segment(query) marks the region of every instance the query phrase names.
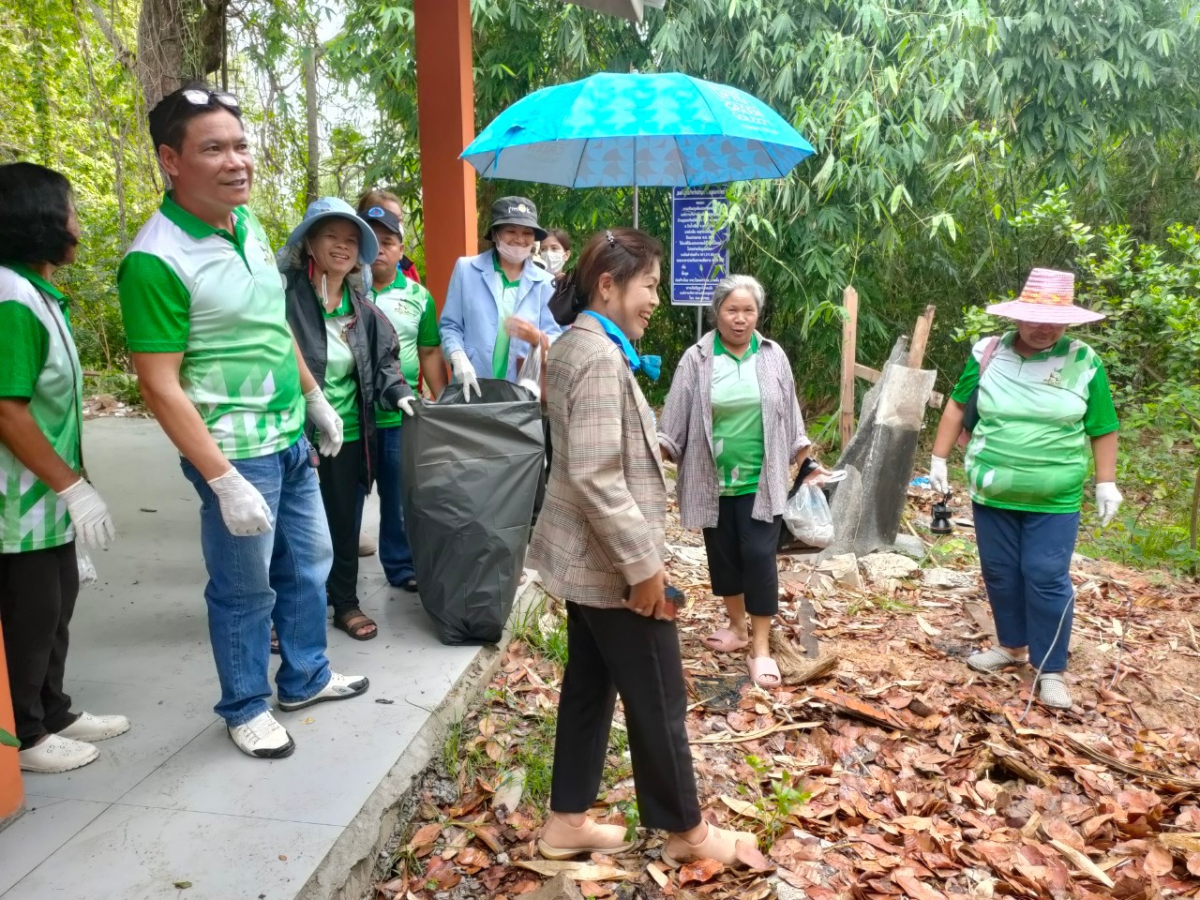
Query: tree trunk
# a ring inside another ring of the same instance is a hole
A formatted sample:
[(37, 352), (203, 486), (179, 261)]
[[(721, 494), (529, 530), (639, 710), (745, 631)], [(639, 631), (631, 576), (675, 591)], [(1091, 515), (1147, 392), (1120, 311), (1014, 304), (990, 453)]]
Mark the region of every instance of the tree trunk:
[(305, 203), (311, 203), (318, 199), (320, 190), (319, 179), (320, 148), (319, 137), (317, 65), (319, 50), (314, 28), (305, 58), (305, 88), (307, 139), (307, 157), (305, 191)]
[(136, 72), (143, 91), (147, 109), (152, 109), (162, 97), (190, 81), (201, 80), (207, 75), (219, 70), (224, 53), (223, 22), (230, 0), (144, 0), (139, 18)]

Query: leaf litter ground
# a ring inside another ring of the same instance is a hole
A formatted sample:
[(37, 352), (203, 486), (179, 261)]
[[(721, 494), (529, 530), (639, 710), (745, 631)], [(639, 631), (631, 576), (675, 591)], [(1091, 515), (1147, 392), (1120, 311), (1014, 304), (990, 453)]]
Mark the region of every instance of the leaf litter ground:
[[(550, 864), (536, 855), (536, 834), (546, 815), (557, 691), (566, 650), (562, 617), (552, 604), (524, 621), (479, 705), (453, 730), (442, 759), (427, 773), (413, 820), (394, 840), (376, 887), (376, 897), (430, 900), (518, 897), (564, 871), (588, 898), (811, 898), (815, 900), (954, 897), (1121, 898), (1200, 897), (1200, 625), (1198, 585), (1077, 558), (1071, 575), (1078, 589), (1069, 678), (1076, 706), (1060, 714), (1030, 701), (1031, 670), (982, 676), (967, 669), (962, 659), (990, 639), (990, 623), (969, 532), (931, 548), (921, 570), (848, 589), (794, 558), (781, 557), (783, 600), (774, 643), (785, 677), (782, 689), (769, 693), (750, 685), (742, 655), (714, 654), (701, 639), (724, 622), (720, 603), (709, 595), (701, 540), (672, 524), (670, 577), (693, 601), (678, 619), (691, 700), (687, 722), (706, 819), (757, 833), (764, 855), (747, 854), (747, 868), (727, 869), (708, 859), (672, 871), (658, 858), (663, 836), (637, 831), (642, 843), (631, 854)], [(593, 816), (636, 828), (636, 806), (619, 708), (604, 787)]]

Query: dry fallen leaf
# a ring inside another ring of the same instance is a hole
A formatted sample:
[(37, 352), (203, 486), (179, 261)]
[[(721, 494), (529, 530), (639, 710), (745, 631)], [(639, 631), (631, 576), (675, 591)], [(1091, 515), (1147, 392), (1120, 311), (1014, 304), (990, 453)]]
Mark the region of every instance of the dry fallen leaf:
[(942, 634), (941, 630), (931, 625), (921, 614), (916, 614), (915, 618), (918, 625), (923, 632), (931, 637)]
[(637, 877), (635, 873), (611, 866), (599, 866), (588, 863), (567, 862), (540, 860), (515, 860), (514, 865), (550, 878), (562, 872), (575, 881), (619, 881), (632, 879)]
[(724, 865), (716, 860), (706, 858), (688, 862), (679, 869), (679, 882), (681, 886), (690, 883), (706, 883), (719, 874), (724, 870)]
[(473, 847), (465, 847), (458, 852), (456, 859), (457, 864), (466, 870), (468, 874), (473, 874), (491, 865), (491, 859), (486, 853)]
[(754, 872), (766, 872), (773, 871), (775, 867), (757, 848), (743, 841), (738, 841), (735, 845), (735, 856), (737, 860), (745, 865)]
[(763, 822), (769, 821), (768, 815), (752, 803), (726, 795), (721, 795), (719, 799), (728, 807), (739, 815)]
[(1147, 875), (1161, 877), (1170, 873), (1174, 866), (1174, 860), (1170, 853), (1162, 847), (1157, 845), (1151, 847), (1143, 863), (1143, 868)]
[(665, 888), (669, 882), (669, 877), (660, 866), (658, 863), (652, 862), (647, 865), (647, 872), (660, 888)]
[(427, 850), (431, 850), (442, 831), (442, 826), (435, 822), (424, 825), (416, 831), (409, 842), (409, 846), (413, 849), (418, 851), (423, 849)]

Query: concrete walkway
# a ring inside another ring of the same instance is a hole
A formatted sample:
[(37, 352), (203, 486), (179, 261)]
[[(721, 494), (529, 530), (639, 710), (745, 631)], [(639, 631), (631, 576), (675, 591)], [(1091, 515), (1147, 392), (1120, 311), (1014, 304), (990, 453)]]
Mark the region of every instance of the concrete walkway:
[(238, 753), (212, 709), (219, 695), (209, 644), (203, 590), (206, 579), (199, 549), (198, 498), (179, 470), (178, 457), (155, 422), (107, 419), (87, 423), (85, 450), (91, 478), (113, 509), (120, 533), (118, 543), (95, 559), (101, 582), (82, 590), (73, 623), (66, 684), (78, 710), (125, 713), (134, 725), (127, 735), (102, 743), (99, 761), (69, 774), (25, 777), (26, 812), (0, 834), (0, 898), (13, 900), (87, 897), (91, 900), (285, 900), (340, 896), (344, 884), (365, 884), (380, 839), (414, 770), (420, 770), (436, 748), (441, 722), (497, 656), (495, 651), (441, 645), (416, 597), (387, 586), (375, 557), (363, 561), (359, 587), (364, 609), (380, 623), (380, 637), (361, 644), (331, 630), (328, 653), (336, 671), (370, 676), (372, 688), (364, 697), (280, 716), (299, 746), (291, 758), (273, 762), (254, 760)]

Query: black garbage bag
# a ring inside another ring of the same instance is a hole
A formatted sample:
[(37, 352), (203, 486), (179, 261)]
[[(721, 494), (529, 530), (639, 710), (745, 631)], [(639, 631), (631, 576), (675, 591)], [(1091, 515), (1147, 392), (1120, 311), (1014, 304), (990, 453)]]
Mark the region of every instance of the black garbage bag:
[(545, 460), (540, 405), (529, 390), (506, 381), (483, 379), (479, 383), (483, 395), (464, 403), (461, 384), (450, 384), (436, 403), (418, 402), (414, 416), (405, 420), (402, 455), (404, 513), (423, 605), (436, 624), (440, 638), (445, 644), (499, 643), (514, 601), (528, 545), (535, 496)]

